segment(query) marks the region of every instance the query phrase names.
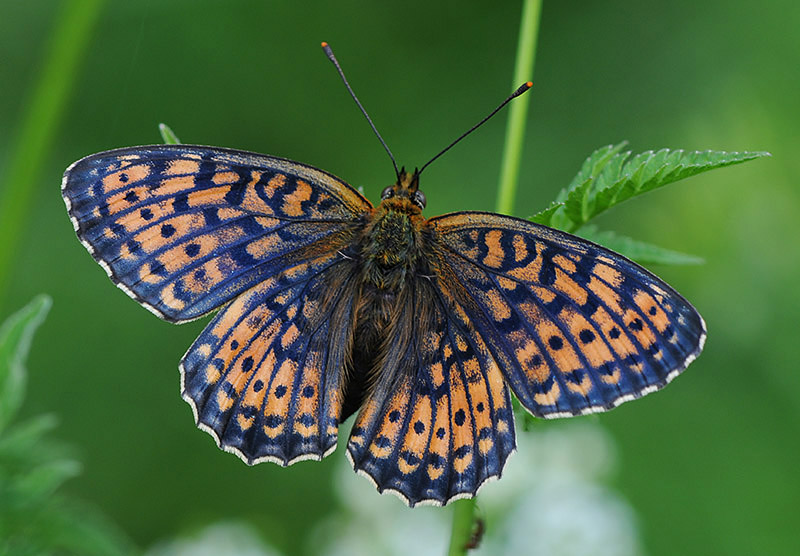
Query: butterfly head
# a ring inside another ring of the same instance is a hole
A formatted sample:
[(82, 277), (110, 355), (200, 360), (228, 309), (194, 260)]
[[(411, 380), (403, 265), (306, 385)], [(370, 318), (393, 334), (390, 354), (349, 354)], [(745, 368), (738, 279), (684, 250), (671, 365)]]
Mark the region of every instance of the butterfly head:
[(403, 168), (399, 171), (397, 181), (394, 185), (386, 187), (381, 194), (381, 200), (383, 204), (400, 205), (411, 205), (418, 208), (419, 212), (426, 207), (426, 198), (423, 192), (419, 190), (419, 170), (409, 173)]

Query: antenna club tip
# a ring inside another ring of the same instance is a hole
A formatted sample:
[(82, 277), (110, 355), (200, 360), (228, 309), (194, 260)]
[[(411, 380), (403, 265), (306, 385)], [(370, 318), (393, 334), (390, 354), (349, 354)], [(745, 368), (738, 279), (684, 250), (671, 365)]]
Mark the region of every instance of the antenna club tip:
[(519, 88), (514, 91), (508, 99), (509, 101), (514, 98), (518, 97), (527, 91), (532, 88), (533, 82), (529, 81), (519, 86)]
[(338, 63), (337, 63), (334, 55), (332, 49), (327, 42), (323, 41), (321, 44), (321, 46), (325, 54), (333, 64), (338, 66)]

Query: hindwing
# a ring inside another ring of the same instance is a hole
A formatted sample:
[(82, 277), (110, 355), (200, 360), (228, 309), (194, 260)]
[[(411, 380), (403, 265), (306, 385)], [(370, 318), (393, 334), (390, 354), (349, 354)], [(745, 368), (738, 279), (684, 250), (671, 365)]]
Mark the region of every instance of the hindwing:
[(236, 454), (249, 464), (269, 460), (285, 466), (303, 459), (320, 459), (335, 449), (342, 402), (343, 374), (351, 342), (353, 311), (358, 289), (357, 271), (350, 262), (334, 253), (300, 264), (251, 288), (217, 314), (181, 360), (182, 395), (193, 408), (198, 426), (211, 434), (222, 448)]
[(475, 332), (459, 307), (448, 302), (427, 278), (417, 278), (409, 282), (398, 300), (397, 317), (386, 333), (391, 340), (379, 371), (378, 380), (357, 417), (348, 444), (348, 456), (356, 471), (368, 477), (381, 492), (388, 491), (398, 495), (409, 505), (424, 504), (442, 505), (459, 498), (473, 496), (487, 480), (499, 477), (506, 460), (515, 447), (513, 415), (508, 391), (499, 368), (480, 333)]

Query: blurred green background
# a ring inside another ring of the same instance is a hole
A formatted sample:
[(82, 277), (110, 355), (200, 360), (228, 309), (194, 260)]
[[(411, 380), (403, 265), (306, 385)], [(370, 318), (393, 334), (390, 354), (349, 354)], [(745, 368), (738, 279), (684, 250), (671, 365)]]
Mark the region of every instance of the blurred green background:
[[(116, 147), (160, 142), (156, 124), (166, 121), (184, 142), (241, 148), (292, 158), (326, 169), (364, 190), (373, 201), (393, 179), (391, 165), (318, 46), (330, 41), (357, 92), (402, 165), (421, 165), (510, 92), (520, 8), (519, 2), (279, 2), (184, 0), (105, 3), (80, 63), (52, 143), (33, 183), (0, 183), (0, 189), (32, 187), (32, 207), (23, 211), (10, 272), (0, 296), (0, 314), (7, 315), (41, 291), (54, 296), (53, 312), (37, 336), (31, 355), (27, 414), (54, 412), (63, 422), (55, 434), (77, 447), (86, 469), (66, 491), (101, 508), (141, 546), (215, 520), (237, 518), (251, 520), (274, 545), (291, 554), (304, 550), (303, 532), (335, 509), (331, 470), (342, 449), (322, 463), (304, 462), (285, 470), (267, 463), (250, 469), (193, 426), (190, 408), (179, 397), (178, 361), (205, 321), (175, 327), (157, 319), (115, 288), (75, 238), (58, 190), (65, 166), (87, 154)], [(616, 438), (621, 464), (614, 484), (637, 511), (644, 546), (649, 554), (794, 554), (800, 543), (800, 430), (800, 374), (797, 363), (800, 251), (798, 124), (800, 120), (800, 3), (784, 0), (768, 2), (617, 0), (544, 3), (526, 145), (516, 215), (529, 216), (550, 202), (595, 147), (628, 138), (634, 151), (659, 148), (771, 151), (773, 157), (705, 174), (617, 208), (596, 223), (627, 235), (706, 258), (705, 266), (653, 269), (695, 304), (707, 321), (710, 335), (703, 356), (667, 390), (595, 418)], [(62, 1), (0, 2), (0, 175), (4, 175), (56, 25), (64, 18)], [(493, 207), (505, 122), (501, 116), (426, 171), (427, 214)]]

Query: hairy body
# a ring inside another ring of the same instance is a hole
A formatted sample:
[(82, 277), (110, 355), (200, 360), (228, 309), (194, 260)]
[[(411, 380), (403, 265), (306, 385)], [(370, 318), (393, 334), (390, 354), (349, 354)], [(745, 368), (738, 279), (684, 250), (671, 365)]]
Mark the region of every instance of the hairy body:
[(418, 190), (418, 180), (404, 171), (395, 186), (385, 189), (381, 204), (363, 218), (352, 244), (343, 255), (354, 261), (354, 267), (359, 273), (360, 287), (353, 325), (352, 345), (348, 351), (350, 355), (348, 367), (343, 376), (345, 396), (340, 421), (344, 421), (358, 409), (377, 383), (379, 371), (388, 352), (387, 348), (398, 326), (402, 326), (400, 317), (404, 302), (411, 294), (417, 277), (431, 277), (426, 261), (430, 261), (431, 242), (427, 241), (432, 233), (426, 226), (426, 219), (421, 215), (422, 207), (414, 201), (414, 195)]

